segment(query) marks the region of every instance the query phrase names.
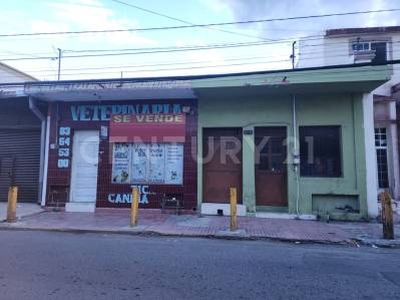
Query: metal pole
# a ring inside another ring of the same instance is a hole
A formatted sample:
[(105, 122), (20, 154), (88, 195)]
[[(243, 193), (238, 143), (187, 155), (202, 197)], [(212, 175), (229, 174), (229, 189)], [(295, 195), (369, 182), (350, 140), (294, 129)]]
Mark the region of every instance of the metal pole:
[(58, 81), (60, 80), (61, 64), (62, 50), (60, 48), (56, 48), (58, 49)]
[(236, 231), (237, 229), (237, 192), (236, 188), (232, 187), (230, 189), (230, 211), (231, 215), (230, 220), (230, 230), (232, 231)]
[(139, 191), (137, 187), (133, 187), (132, 189), (132, 193), (131, 210), (131, 219), (130, 226), (133, 227), (137, 225), (138, 213), (139, 194)]
[(16, 207), (17, 199), (18, 187), (14, 186), (11, 186), (9, 189), (8, 197), (7, 216), (7, 222), (14, 222), (16, 219)]
[(47, 116), (46, 127), (45, 139), (44, 156), (43, 177), (42, 191), (41, 200), (41, 205), (42, 207), (46, 205), (47, 188), (48, 170), (49, 158), (50, 138), (50, 133), (51, 119), (50, 115)]
[(292, 64), (292, 69), (296, 68), (295, 67), (295, 46), (296, 42), (295, 40), (292, 44), (292, 52), (291, 56)]

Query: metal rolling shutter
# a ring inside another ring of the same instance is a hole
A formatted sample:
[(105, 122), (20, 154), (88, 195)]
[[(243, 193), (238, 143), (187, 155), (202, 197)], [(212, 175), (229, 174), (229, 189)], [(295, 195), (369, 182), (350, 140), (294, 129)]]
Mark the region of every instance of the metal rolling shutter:
[(8, 193), (8, 189), (11, 183), (11, 179), (9, 175), (14, 166), (15, 174), (14, 172), (15, 184), (18, 187), (18, 202), (30, 202), (34, 203), (38, 202), (38, 187), (39, 179), (40, 157), (40, 130), (20, 130), (2, 130), (0, 132), (0, 201), (7, 201)]

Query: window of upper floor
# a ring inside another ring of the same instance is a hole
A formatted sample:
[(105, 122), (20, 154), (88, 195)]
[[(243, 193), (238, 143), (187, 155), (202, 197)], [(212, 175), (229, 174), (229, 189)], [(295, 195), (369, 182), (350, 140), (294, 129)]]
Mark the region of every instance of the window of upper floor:
[(389, 59), (388, 54), (388, 42), (384, 40), (380, 41), (368, 40), (362, 40), (358, 39), (351, 41), (351, 54), (354, 55), (354, 61), (357, 62), (364, 61), (362, 62), (369, 61), (372, 63), (381, 64), (379, 63), (384, 63)]
[(371, 51), (371, 43), (369, 42), (353, 42), (352, 47), (353, 52)]

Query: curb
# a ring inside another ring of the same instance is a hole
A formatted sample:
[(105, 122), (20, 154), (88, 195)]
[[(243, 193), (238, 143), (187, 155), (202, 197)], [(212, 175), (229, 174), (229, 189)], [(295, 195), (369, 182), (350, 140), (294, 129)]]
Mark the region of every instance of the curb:
[(64, 228), (42, 228), (22, 227), (4, 226), (0, 225), (0, 230), (21, 231), (35, 231), (54, 232), (80, 234), (92, 233), (101, 234), (109, 234), (139, 236), (149, 236), (172, 237), (202, 238), (226, 240), (261, 241), (270, 241), (295, 244), (315, 244), (326, 245), (359, 246), (355, 240), (331, 241), (327, 240), (309, 239), (304, 240), (298, 239), (277, 237), (259, 236), (253, 236), (246, 234), (231, 232), (225, 234), (221, 231), (215, 234), (199, 234), (177, 233), (169, 233), (152, 230), (129, 228), (125, 230), (118, 229), (86, 229)]
[(368, 246), (375, 248), (387, 248), (400, 249), (400, 240), (398, 239), (391, 240), (379, 239), (369, 238), (359, 237), (355, 239), (357, 242), (363, 245)]

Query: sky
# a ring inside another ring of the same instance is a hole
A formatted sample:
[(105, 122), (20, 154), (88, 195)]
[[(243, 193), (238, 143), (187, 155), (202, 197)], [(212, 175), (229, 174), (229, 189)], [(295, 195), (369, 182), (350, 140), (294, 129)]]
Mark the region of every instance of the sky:
[[(372, 11), (388, 9), (400, 9), (400, 2), (396, 0), (224, 0), (33, 0), (0, 0), (0, 61), (41, 80), (57, 80), (59, 73), (62, 80), (112, 78), (153, 77), (242, 72), (291, 68), (292, 43), (297, 40), (320, 37), (327, 29), (349, 27), (393, 26), (400, 25), (400, 11), (301, 19), (248, 23), (249, 20), (265, 20), (362, 11)], [(243, 22), (245, 23), (217, 26), (186, 27), (195, 24), (209, 24)], [(77, 32), (73, 34), (40, 34), (36, 33)], [(123, 30), (98, 33), (81, 31), (104, 31)]]

